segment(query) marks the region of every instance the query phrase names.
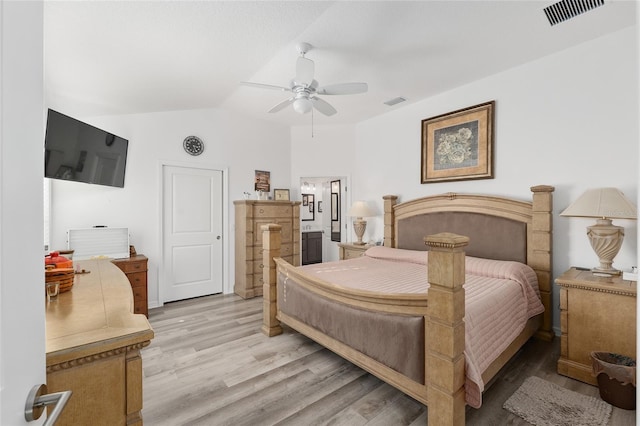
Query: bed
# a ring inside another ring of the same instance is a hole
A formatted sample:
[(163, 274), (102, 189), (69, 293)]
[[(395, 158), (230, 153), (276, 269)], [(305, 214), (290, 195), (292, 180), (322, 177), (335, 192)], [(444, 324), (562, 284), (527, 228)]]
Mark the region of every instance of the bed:
[[(547, 340), (553, 339), (551, 297), (552, 200), (553, 186), (532, 186), (530, 200), (525, 201), (495, 196), (450, 193), (399, 203), (396, 196), (384, 196), (384, 246), (368, 249), (362, 258), (296, 268), (280, 258), (280, 225), (272, 224), (263, 226), (263, 334), (274, 336), (282, 333), (283, 323), (312, 339), (428, 406), (428, 422), (439, 425), (462, 425), (465, 421), (465, 405), (480, 407), (483, 388), (532, 335)], [(510, 304), (498, 299), (506, 294), (513, 277), (518, 281), (534, 281), (537, 285), (517, 283), (511, 293), (522, 293), (526, 299), (511, 310), (521, 317), (522, 324), (509, 328), (507, 341), (502, 340), (494, 348), (493, 337), (486, 337), (487, 330), (497, 327), (490, 322), (502, 314), (490, 308), (476, 306), (475, 299), (484, 299), (499, 308)], [(404, 262), (399, 267), (418, 281), (412, 288), (394, 286), (402, 280), (399, 275), (384, 276), (390, 263)], [(384, 265), (363, 279), (370, 265)], [(369, 287), (373, 281), (383, 282), (383, 287)], [(477, 296), (488, 289), (494, 292)]]

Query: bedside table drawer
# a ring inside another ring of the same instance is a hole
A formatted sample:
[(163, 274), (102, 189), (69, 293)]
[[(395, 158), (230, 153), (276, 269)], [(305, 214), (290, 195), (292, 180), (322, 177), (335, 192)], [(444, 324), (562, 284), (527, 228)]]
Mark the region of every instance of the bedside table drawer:
[(344, 260), (360, 257), (364, 255), (364, 250), (359, 250), (345, 249), (344, 252)]
[(370, 245), (360, 245), (348, 243), (339, 243), (339, 254), (340, 260), (345, 260), (360, 257), (365, 253), (368, 248), (373, 247)]

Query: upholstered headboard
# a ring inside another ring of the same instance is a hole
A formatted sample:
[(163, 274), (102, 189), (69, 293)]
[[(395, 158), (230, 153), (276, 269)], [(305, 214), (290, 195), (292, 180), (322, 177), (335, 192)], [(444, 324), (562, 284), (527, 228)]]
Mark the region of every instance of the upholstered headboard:
[(396, 247), (405, 249), (418, 250), (427, 250), (424, 240), (424, 236), (445, 232), (449, 232), (470, 237), (470, 244), (465, 248), (465, 252), (470, 256), (501, 260), (508, 260), (526, 263), (527, 259), (527, 224), (506, 218), (471, 212), (436, 212), (411, 216), (397, 221), (397, 232)]

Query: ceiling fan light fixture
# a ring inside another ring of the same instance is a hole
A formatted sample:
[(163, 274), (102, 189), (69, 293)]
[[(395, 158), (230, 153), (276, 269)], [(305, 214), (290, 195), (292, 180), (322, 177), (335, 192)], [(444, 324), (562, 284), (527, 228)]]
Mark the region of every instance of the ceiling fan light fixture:
[(305, 114), (311, 111), (312, 107), (312, 104), (310, 100), (306, 98), (302, 97), (297, 99), (293, 102), (293, 108), (297, 113), (301, 114)]

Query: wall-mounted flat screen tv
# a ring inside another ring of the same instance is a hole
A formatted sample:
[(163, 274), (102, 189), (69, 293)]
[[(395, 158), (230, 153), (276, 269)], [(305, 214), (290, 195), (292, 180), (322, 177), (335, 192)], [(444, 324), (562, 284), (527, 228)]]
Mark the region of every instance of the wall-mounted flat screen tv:
[(49, 178), (73, 181), (117, 187), (124, 187), (124, 182), (128, 145), (127, 140), (105, 131), (53, 110), (49, 109), (48, 112), (45, 141), (45, 177)]

